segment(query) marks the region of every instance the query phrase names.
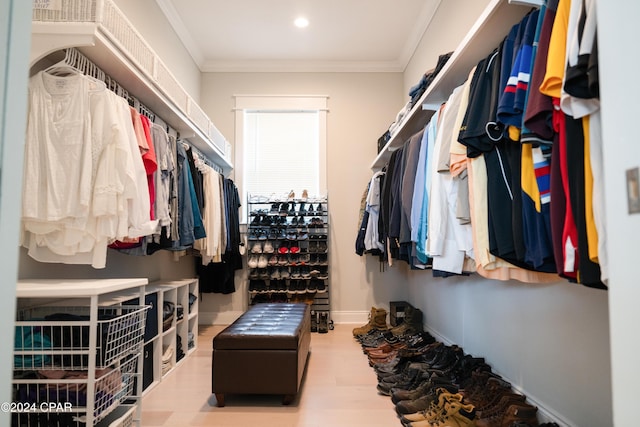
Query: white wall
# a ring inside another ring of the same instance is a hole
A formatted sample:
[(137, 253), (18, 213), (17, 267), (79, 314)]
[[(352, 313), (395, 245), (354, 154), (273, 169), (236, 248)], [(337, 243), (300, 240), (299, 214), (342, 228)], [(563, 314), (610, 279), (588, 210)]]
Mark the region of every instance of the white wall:
[(177, 80), (195, 101), (199, 104), (201, 72), (194, 61), (176, 34), (157, 4), (155, 0), (114, 0), (117, 6), (127, 17), (136, 29), (169, 69)]
[(609, 303), (610, 318), (614, 425), (619, 426), (638, 425), (637, 405), (638, 385), (640, 378), (640, 366), (637, 361), (640, 350), (640, 336), (637, 329), (640, 324), (640, 311), (637, 306), (640, 299), (640, 287), (638, 283), (638, 242), (640, 238), (640, 214), (629, 215), (627, 210), (625, 170), (640, 166), (640, 149), (633, 124), (637, 122), (640, 111), (637, 101), (640, 96), (640, 86), (629, 81), (631, 71), (640, 68), (640, 58), (636, 55), (627, 55), (640, 36), (637, 18), (640, 14), (640, 3), (631, 1), (615, 0), (604, 2), (597, 1), (601, 104), (602, 110), (603, 152), (605, 175), (608, 240), (608, 249), (610, 257), (610, 280)]
[[(331, 239), (330, 253), (331, 271), (331, 301), (334, 320), (356, 318), (358, 322), (365, 320), (371, 306), (387, 304), (389, 300), (406, 299), (407, 289), (401, 274), (394, 270), (380, 275), (377, 261), (358, 257), (355, 253), (355, 241), (361, 197), (371, 176), (370, 164), (377, 153), (376, 143), (378, 138), (386, 129), (404, 103), (402, 93), (402, 75), (398, 73), (209, 73), (202, 76), (201, 105), (222, 133), (233, 143), (234, 137), (234, 94), (267, 94), (329, 95), (327, 124), (328, 190), (330, 207)], [(231, 310), (236, 312), (245, 310), (246, 290), (241, 280), (236, 280), (239, 291), (232, 295), (206, 295), (200, 306), (201, 319), (216, 320), (216, 313)], [(295, 177), (290, 178), (295, 184)]]
[(71, 265), (52, 263), (41, 263), (32, 259), (24, 248), (20, 248), (19, 255), (18, 275), (19, 279), (92, 278), (119, 278), (138, 277), (147, 278), (150, 282), (156, 280), (175, 280), (196, 277), (194, 257), (188, 255), (175, 260), (173, 253), (163, 250), (157, 252), (149, 256), (138, 256), (128, 255), (109, 249), (107, 255), (106, 269), (95, 269), (88, 265)]
[(410, 88), (416, 84), (426, 72), (435, 67), (439, 56), (455, 49), (491, 0), (442, 0), (429, 26), (426, 30), (416, 50), (404, 72), (404, 85), (403, 94), (408, 94)]

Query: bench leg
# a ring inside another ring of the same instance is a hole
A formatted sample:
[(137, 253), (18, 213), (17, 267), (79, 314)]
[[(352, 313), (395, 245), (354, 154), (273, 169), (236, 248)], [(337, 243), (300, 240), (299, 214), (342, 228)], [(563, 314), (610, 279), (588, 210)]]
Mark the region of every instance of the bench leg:
[(294, 400), (296, 395), (294, 394), (288, 394), (283, 396), (282, 403), (283, 405), (287, 405), (291, 404)]
[(224, 394), (222, 393), (215, 393), (215, 395), (217, 403), (216, 407), (224, 407), (225, 405), (225, 401)]

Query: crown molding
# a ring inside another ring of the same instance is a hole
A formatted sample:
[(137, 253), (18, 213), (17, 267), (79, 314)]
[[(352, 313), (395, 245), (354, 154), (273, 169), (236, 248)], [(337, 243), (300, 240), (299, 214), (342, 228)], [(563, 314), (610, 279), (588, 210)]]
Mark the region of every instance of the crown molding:
[(206, 72), (402, 72), (406, 65), (396, 61), (369, 62), (363, 61), (310, 61), (288, 60), (260, 61), (247, 60), (245, 61), (205, 61), (201, 67), (201, 71)]
[(202, 65), (205, 61), (205, 57), (198, 45), (192, 37), (186, 26), (180, 17), (171, 0), (156, 0), (156, 2), (188, 52), (200, 70), (202, 72)]

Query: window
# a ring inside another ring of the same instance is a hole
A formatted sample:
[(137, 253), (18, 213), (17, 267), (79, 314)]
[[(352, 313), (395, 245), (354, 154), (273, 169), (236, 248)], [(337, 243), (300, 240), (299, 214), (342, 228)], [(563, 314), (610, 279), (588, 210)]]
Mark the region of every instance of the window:
[(248, 195), (285, 197), (292, 189), (299, 198), (303, 190), (307, 190), (310, 196), (326, 196), (326, 97), (300, 97), (282, 96), (272, 97), (236, 96), (236, 141), (235, 162), (240, 173), (235, 179), (241, 193), (242, 200), (246, 202)]

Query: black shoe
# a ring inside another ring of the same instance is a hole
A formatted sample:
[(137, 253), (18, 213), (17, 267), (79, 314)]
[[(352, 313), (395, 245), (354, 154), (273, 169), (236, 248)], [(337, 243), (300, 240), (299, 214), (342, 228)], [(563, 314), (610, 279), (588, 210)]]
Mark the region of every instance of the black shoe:
[(328, 321), (328, 312), (321, 312), (317, 315), (319, 316), (318, 321), (318, 333), (327, 333), (329, 328)]
[(310, 331), (313, 332), (318, 332), (318, 319), (317, 314), (313, 309), (311, 312), (311, 324)]

